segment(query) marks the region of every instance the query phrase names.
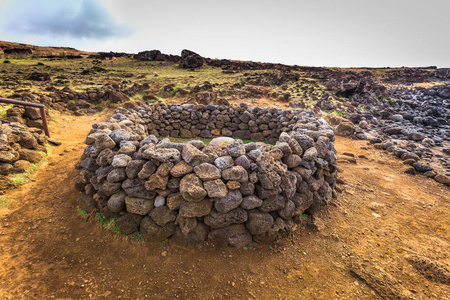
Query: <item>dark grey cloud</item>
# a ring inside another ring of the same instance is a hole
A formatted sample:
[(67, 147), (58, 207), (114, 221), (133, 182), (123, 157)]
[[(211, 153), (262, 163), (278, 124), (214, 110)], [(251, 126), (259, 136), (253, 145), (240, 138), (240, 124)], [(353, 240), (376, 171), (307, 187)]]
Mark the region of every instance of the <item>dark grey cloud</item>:
[(95, 0), (61, 1), (57, 0), (46, 0), (42, 1), (28, 0), (22, 0), (18, 1), (14, 0), (9, 3), (5, 10), (8, 14), (5, 14), (2, 28), (4, 32), (28, 35), (45, 35), (55, 37), (65, 37), (89, 39), (105, 39), (113, 37), (120, 37), (128, 34), (133, 31), (131, 27), (123, 24), (119, 24), (101, 1)]

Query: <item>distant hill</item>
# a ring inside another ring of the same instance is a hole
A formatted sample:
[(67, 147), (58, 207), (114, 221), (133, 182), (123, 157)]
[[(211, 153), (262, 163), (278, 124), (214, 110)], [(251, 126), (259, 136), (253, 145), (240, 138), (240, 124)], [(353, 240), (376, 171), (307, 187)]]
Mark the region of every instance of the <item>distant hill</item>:
[(52, 57), (62, 57), (69, 58), (86, 57), (92, 55), (99, 55), (96, 53), (88, 52), (77, 50), (73, 48), (65, 47), (44, 47), (26, 44), (12, 42), (0, 41), (0, 57), (5, 58), (25, 58)]

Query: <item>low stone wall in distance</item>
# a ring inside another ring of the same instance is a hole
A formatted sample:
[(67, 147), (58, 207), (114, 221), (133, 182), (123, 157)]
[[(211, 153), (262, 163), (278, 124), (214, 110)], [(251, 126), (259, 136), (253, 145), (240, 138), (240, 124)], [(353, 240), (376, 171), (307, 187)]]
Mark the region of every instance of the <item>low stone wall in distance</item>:
[[(237, 108), (208, 105), (158, 105), (144, 106), (129, 110), (119, 109), (106, 122), (95, 124), (85, 140), (87, 146), (77, 167), (80, 171), (75, 185), (82, 193), (79, 198), (79, 205), (88, 210), (99, 209), (105, 218), (117, 218), (116, 222), (123, 234), (130, 234), (140, 231), (147, 241), (160, 242), (168, 238), (171, 243), (187, 247), (199, 246), (206, 241), (222, 245), (244, 246), (253, 241), (265, 244), (290, 231), (296, 218), (306, 211), (312, 213), (331, 199), (336, 178), (336, 155), (333, 129), (323, 119), (319, 119), (311, 112), (300, 110), (284, 110), (273, 108), (249, 108), (243, 105)], [(197, 136), (208, 138), (221, 135), (207, 144), (199, 140), (192, 140), (186, 143), (175, 143), (166, 138), (159, 141), (155, 135), (189, 138)], [(270, 140), (274, 145), (261, 142), (243, 143), (242, 139), (234, 139), (226, 136), (264, 140)]]

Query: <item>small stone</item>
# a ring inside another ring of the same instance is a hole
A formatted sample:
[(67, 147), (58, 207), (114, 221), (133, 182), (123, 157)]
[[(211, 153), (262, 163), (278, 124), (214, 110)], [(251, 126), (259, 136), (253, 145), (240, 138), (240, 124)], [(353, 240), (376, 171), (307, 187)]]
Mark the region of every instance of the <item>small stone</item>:
[(116, 129), (118, 130), (113, 130), (109, 136), (117, 145), (120, 145), (121, 142), (129, 141), (133, 139), (134, 134), (133, 133), (128, 131), (125, 129)]
[(211, 164), (207, 163), (203, 163), (199, 165), (194, 167), (194, 171), (197, 176), (204, 181), (217, 179), (221, 178), (221, 173), (219, 169), (215, 166)]
[(232, 157), (238, 157), (243, 155), (247, 152), (245, 152), (245, 147), (242, 140), (238, 139), (236, 139), (231, 143), (227, 144), (226, 147), (228, 154)]
[(283, 209), (278, 211), (279, 214), (282, 218), (287, 220), (292, 219), (293, 215), (294, 217), (295, 209), (295, 205), (293, 201), (289, 200), (288, 200), (284, 208)]
[(160, 207), (164, 205), (165, 205), (165, 198), (159, 195), (155, 198), (154, 202), (154, 206), (156, 207)]
[(240, 206), (245, 209), (247, 210), (251, 210), (260, 207), (262, 204), (264, 202), (255, 195), (251, 195), (244, 198)]
[(438, 182), (446, 185), (450, 185), (450, 176), (449, 176), (442, 174), (437, 174), (439, 175), (435, 175), (437, 176), (433, 178)]
[(242, 184), (238, 181), (228, 181), (226, 185), (227, 188), (231, 190), (233, 190), (240, 189), (241, 185)]
[(108, 174), (107, 179), (110, 182), (120, 182), (126, 179), (127, 177), (125, 170), (125, 168), (115, 168)]
[(416, 161), (417, 161), (421, 158), (416, 154), (411, 152), (406, 152), (408, 153), (405, 153), (401, 155), (401, 159), (404, 160), (412, 159)]
[(227, 212), (236, 208), (241, 204), (242, 200), (242, 196), (239, 190), (231, 190), (225, 197), (217, 199), (214, 205), (217, 210), (222, 213), (227, 213)]
[(152, 209), (149, 213), (149, 215), (156, 224), (162, 227), (164, 227), (167, 223), (175, 221), (176, 217), (176, 213), (168, 208), (167, 206), (159, 206), (161, 207), (156, 207)]
[(301, 161), (302, 161), (301, 157), (295, 154), (289, 154), (283, 159), (283, 163), (285, 163), (289, 169), (292, 169), (301, 165)]
[(116, 223), (119, 228), (120, 228), (121, 233), (127, 235), (138, 231), (142, 218), (142, 216), (134, 214), (126, 213), (117, 219)]
[(151, 144), (152, 145), (156, 145), (158, 143), (158, 139), (153, 135), (149, 135), (142, 140), (139, 145), (139, 148), (142, 148), (143, 146)]
[[(14, 158), (9, 162), (12, 162), (18, 159), (28, 161), (32, 163), (37, 163), (42, 159), (42, 155), (37, 151), (26, 149), (21, 149), (18, 151), (20, 156), (14, 159)], [(14, 156), (14, 152), (10, 152), (12, 156)], [(3, 162), (8, 162), (6, 161), (5, 161)]]
[(314, 161), (317, 157), (318, 153), (316, 148), (315, 147), (311, 147), (305, 151), (303, 155), (303, 159), (307, 160), (308, 161)]
[(227, 137), (218, 137), (213, 139), (212, 139), (209, 144), (210, 145), (212, 145), (216, 144), (222, 148), (226, 148), (227, 145), (234, 142), (235, 140), (233, 138)]
[(115, 155), (112, 162), (112, 166), (116, 168), (126, 167), (127, 165), (132, 159), (131, 157), (125, 154), (117, 154), (119, 155)]
[(145, 240), (151, 242), (160, 242), (171, 236), (175, 230), (175, 226), (173, 222), (167, 223), (163, 228), (157, 224), (153, 220), (150, 216), (147, 216), (142, 219), (140, 226), (140, 230), (143, 235)]
[(197, 219), (196, 217), (192, 218), (184, 218), (180, 216), (178, 216), (176, 220), (176, 224), (178, 225), (181, 230), (182, 234), (186, 236), (190, 234), (190, 233), (194, 231), (197, 225)]
[[(246, 227), (242, 224), (238, 224), (232, 225), (222, 228), (213, 230), (208, 234), (208, 241), (216, 245), (223, 246), (231, 245), (238, 249), (244, 247), (252, 242), (252, 237)], [(232, 282), (233, 287), (235, 282)]]
[(186, 218), (202, 217), (208, 215), (210, 212), (213, 205), (213, 203), (207, 198), (204, 199), (198, 202), (190, 202), (183, 200), (182, 200), (179, 211), (179, 216)]
[(262, 234), (268, 231), (272, 226), (274, 221), (272, 216), (268, 213), (264, 213), (259, 211), (253, 211), (249, 213), (247, 223), (246, 221), (246, 226), (249, 231), (252, 235), (257, 235)]
[(23, 160), (17, 160), (13, 165), (13, 169), (11, 170), (15, 173), (21, 173), (25, 172), (30, 165), (31, 163), (29, 161)]
[(9, 164), (0, 164), (0, 175), (6, 175), (10, 174), (13, 169), (13, 165)]
[(413, 165), (414, 168), (418, 171), (423, 173), (424, 172), (432, 171), (434, 169), (430, 166), (424, 165), (417, 162), (416, 161)]
[(208, 194), (208, 197), (213, 198), (221, 198), (225, 196), (228, 192), (227, 187), (220, 178), (215, 180), (207, 181), (203, 184)]
[[(125, 170), (128, 178), (132, 179), (137, 177), (140, 171), (142, 170), (143, 166), (146, 162), (145, 160), (133, 160), (128, 163), (126, 168)], [(152, 174), (148, 174), (150, 175), (145, 178), (147, 178)]]
[(277, 172), (271, 171), (273, 172), (269, 172), (265, 173), (261, 172), (258, 175), (258, 177), (262, 187), (265, 189), (275, 189), (280, 186), (282, 178), (281, 177)]
[(301, 156), (303, 154), (303, 150), (299, 143), (294, 139), (292, 138), (287, 142), (292, 151), (292, 153)]
[(234, 162), (232, 157), (230, 156), (222, 156), (224, 157), (219, 157), (216, 159), (215, 159), (214, 163), (216, 167), (223, 171), (224, 170), (230, 168), (234, 166)]
[(51, 144), (55, 146), (60, 146), (62, 143), (61, 142), (57, 140), (52, 138), (48, 138), (47, 141)]
[(169, 162), (165, 162), (167, 163), (163, 163), (158, 167), (157, 172), (160, 176), (164, 177), (169, 176), (171, 168), (173, 167), (173, 163)]
[(180, 183), (180, 192), (184, 199), (190, 202), (198, 202), (205, 198), (207, 194), (206, 190), (203, 188), (203, 184), (201, 180), (194, 174), (188, 174), (183, 177), (183, 178)]
[(284, 209), (286, 204), (286, 198), (279, 194), (276, 195), (271, 197), (264, 200), (263, 203), (259, 209), (263, 212), (269, 212), (278, 211)]
[(181, 177), (189, 173), (191, 173), (194, 171), (194, 167), (191, 166), (183, 160), (178, 163), (170, 170), (170, 174), (175, 177)]
[(228, 181), (233, 180), (241, 182), (247, 182), (248, 180), (248, 174), (245, 169), (241, 166), (237, 166), (226, 169), (222, 171), (222, 175), (223, 179), (228, 180)]
[(157, 189), (165, 190), (166, 189), (169, 177), (168, 176), (164, 177), (157, 173), (152, 174), (145, 183), (145, 188), (150, 191), (153, 191)]
[(112, 139), (105, 133), (104, 133), (97, 136), (95, 142), (95, 146), (99, 149), (113, 149), (116, 145), (116, 144), (113, 139)]
[(124, 191), (122, 191), (120, 192), (112, 195), (109, 199), (107, 203), (107, 206), (109, 210), (113, 213), (117, 213), (125, 209), (125, 199), (127, 195)]
[(355, 131), (355, 127), (352, 123), (343, 121), (335, 128), (335, 134), (339, 136), (352, 136)]
[(243, 155), (236, 158), (235, 163), (236, 166), (240, 166), (247, 170), (250, 168), (250, 162), (247, 157), (248, 156)]
[(204, 218), (205, 224), (212, 228), (220, 228), (228, 226), (232, 224), (237, 224), (244, 223), (248, 217), (246, 211), (239, 207), (224, 214), (219, 212), (213, 208), (210, 214)]
[(153, 205), (153, 201), (148, 199), (138, 198), (126, 197), (125, 200), (126, 208), (127, 212), (139, 215), (145, 215), (154, 207)]
[(245, 183), (241, 183), (240, 190), (241, 194), (246, 196), (249, 195), (254, 194), (255, 189), (255, 185), (253, 183), (249, 182), (243, 182)]
[(170, 162), (176, 162), (180, 161), (181, 154), (180, 153), (177, 149), (171, 148), (157, 148), (151, 147), (145, 150), (144, 150), (143, 154), (151, 159), (161, 162), (165, 163)]
[(182, 199), (183, 199), (180, 193), (175, 193), (167, 196), (167, 206), (172, 210), (178, 210), (180, 207)]
[(194, 167), (204, 162), (207, 162), (209, 158), (208, 155), (207, 155), (199, 150), (194, 146), (190, 144), (186, 144), (183, 148), (182, 157), (187, 163)]
[(269, 151), (269, 154), (276, 160), (280, 160), (284, 155), (284, 153), (280, 150), (282, 149), (274, 148), (273, 149)]

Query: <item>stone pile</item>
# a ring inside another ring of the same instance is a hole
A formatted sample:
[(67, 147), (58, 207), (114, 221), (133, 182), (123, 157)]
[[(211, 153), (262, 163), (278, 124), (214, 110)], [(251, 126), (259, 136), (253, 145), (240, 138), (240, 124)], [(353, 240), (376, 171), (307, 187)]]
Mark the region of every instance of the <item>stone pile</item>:
[(435, 144), (440, 145), (446, 141), (450, 141), (450, 85), (440, 85), (428, 89), (420, 88), (413, 90), (396, 90), (391, 92), (392, 100), (390, 101), (386, 100), (378, 107), (369, 112), (360, 112), (352, 115), (350, 119), (364, 128), (370, 127), (374, 129), (378, 129), (379, 133), (387, 137), (391, 137), (406, 140), (420, 141), (426, 138), (433, 139)]
[[(6, 123), (9, 119), (18, 118), (22, 119), (22, 115), (12, 116), (11, 115), (7, 118), (2, 120), (0, 124), (0, 193), (13, 185), (12, 181), (6, 176), (12, 173), (21, 173), (25, 172), (31, 163), (37, 163), (41, 161), (42, 157), (41, 152), (47, 152), (45, 145), (48, 139), (43, 133), (43, 130), (38, 128), (29, 127), (19, 122), (12, 122)], [(22, 112), (24, 109), (11, 109), (8, 113), (10, 114)], [(32, 118), (36, 117), (34, 114)]]
[[(379, 149), (387, 150), (403, 160), (406, 165), (411, 165), (407, 172), (413, 174), (422, 174), (446, 185), (450, 185), (450, 85), (437, 85), (431, 88), (417, 88), (413, 90), (395, 90), (390, 92), (393, 99), (384, 101), (380, 106), (364, 112), (353, 113), (349, 117), (350, 121), (359, 127), (353, 126), (350, 122), (346, 122), (344, 126), (348, 134), (341, 134), (341, 130), (336, 126), (336, 135), (350, 135), (354, 134), (356, 138), (367, 139)], [(334, 120), (329, 119), (332, 125)]]
[[(175, 105), (141, 106), (130, 110), (119, 109), (107, 122), (95, 124), (85, 140), (87, 146), (77, 167), (79, 172), (75, 188), (83, 192), (79, 198), (79, 205), (88, 210), (98, 209), (107, 219), (117, 217), (116, 222), (123, 234), (130, 234), (140, 231), (146, 241), (159, 242), (169, 238), (171, 243), (189, 247), (201, 245), (206, 240), (213, 243), (241, 247), (251, 242), (268, 243), (291, 230), (295, 219), (307, 210), (312, 213), (331, 200), (336, 178), (336, 155), (333, 129), (322, 119), (318, 119), (310, 112), (299, 110), (284, 111), (272, 108), (248, 108), (244, 105), (238, 108), (209, 106)], [(184, 135), (182, 128), (190, 133), (187, 137), (221, 135), (207, 144), (199, 140), (192, 140), (186, 143), (171, 142), (168, 138), (160, 140), (154, 135), (179, 137)], [(275, 145), (259, 142), (244, 144), (242, 140), (223, 136), (223, 132), (230, 136), (275, 141)]]

